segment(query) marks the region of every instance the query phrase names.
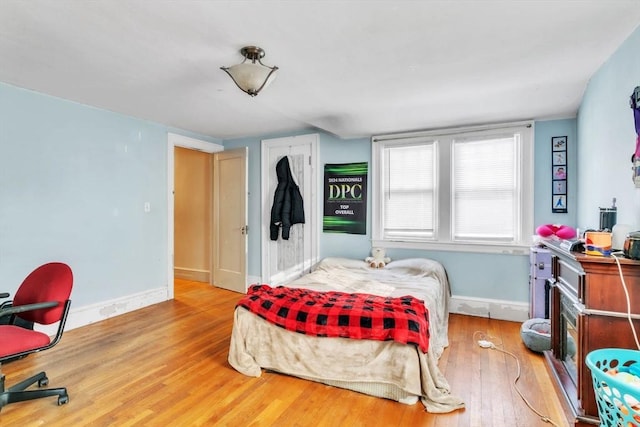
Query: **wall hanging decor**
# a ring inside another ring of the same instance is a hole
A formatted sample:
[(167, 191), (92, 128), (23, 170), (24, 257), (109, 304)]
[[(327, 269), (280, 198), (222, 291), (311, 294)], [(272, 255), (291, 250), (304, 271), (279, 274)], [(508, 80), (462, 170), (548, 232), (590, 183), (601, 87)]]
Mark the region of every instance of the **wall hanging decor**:
[(368, 165), (367, 161), (362, 163), (336, 164), (325, 164), (324, 171), (324, 207), (323, 228), (324, 232), (355, 234), (366, 234), (367, 181)]
[(552, 147), (552, 212), (557, 213), (567, 213), (567, 146), (567, 136), (551, 137)]

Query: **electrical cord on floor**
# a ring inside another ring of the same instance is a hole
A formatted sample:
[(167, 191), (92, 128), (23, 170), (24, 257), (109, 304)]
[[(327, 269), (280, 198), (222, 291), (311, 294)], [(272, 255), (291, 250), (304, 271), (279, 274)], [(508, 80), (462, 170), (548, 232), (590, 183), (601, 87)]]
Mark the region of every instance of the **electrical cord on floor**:
[[(481, 348), (495, 350), (513, 357), (516, 362), (517, 370), (517, 374), (513, 382), (512, 387), (524, 402), (530, 410), (534, 412), (543, 422), (553, 425), (555, 427), (561, 427), (561, 426), (548, 417), (543, 414), (534, 407), (526, 398), (518, 388), (517, 385), (521, 375), (521, 370), (520, 363), (516, 355), (498, 347), (491, 341), (486, 339), (488, 337), (484, 337), (476, 342)], [(481, 332), (476, 331), (474, 334), (474, 341), (476, 336), (476, 334)]]
[[(486, 348), (491, 347), (487, 344), (492, 344), (498, 346), (502, 346), (502, 342), (498, 342), (498, 338), (487, 334), (481, 331), (475, 331), (473, 335), (473, 341), (477, 342), (481, 347)], [(480, 344), (482, 342), (486, 347)]]
[(620, 254), (619, 252), (615, 252), (610, 255), (615, 259), (618, 269), (621, 282), (624, 292), (626, 300), (627, 312), (627, 318), (631, 328), (637, 348), (640, 350), (640, 345), (636, 331), (634, 326), (632, 317), (630, 299), (627, 286), (624, 278), (621, 265), (619, 259), (616, 255)]

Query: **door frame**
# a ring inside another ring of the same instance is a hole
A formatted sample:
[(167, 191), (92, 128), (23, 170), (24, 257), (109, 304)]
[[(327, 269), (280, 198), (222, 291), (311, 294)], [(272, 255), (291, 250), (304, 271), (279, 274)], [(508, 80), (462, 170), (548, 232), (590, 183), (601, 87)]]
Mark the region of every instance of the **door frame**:
[[(185, 148), (200, 151), (211, 154), (217, 152), (224, 151), (223, 145), (196, 139), (168, 132), (167, 137), (167, 200), (168, 204), (167, 209), (167, 218), (168, 223), (167, 238), (168, 243), (167, 250), (167, 299), (174, 299), (174, 250), (175, 234), (174, 225), (175, 215), (174, 208), (175, 172), (175, 155), (174, 151), (176, 147)], [(212, 242), (214, 236), (210, 236)], [(214, 233), (212, 228), (211, 233)]]

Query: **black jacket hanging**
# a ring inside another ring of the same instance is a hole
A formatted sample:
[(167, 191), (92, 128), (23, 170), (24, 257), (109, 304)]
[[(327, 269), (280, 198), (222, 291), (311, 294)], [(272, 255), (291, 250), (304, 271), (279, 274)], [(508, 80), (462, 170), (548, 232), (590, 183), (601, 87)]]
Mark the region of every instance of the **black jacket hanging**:
[(278, 240), (279, 228), (282, 228), (282, 239), (288, 240), (291, 225), (299, 223), (305, 223), (303, 200), (298, 186), (295, 182), (291, 173), (289, 165), (288, 157), (285, 156), (276, 163), (276, 171), (278, 183), (275, 191), (273, 204), (271, 212), (270, 231), (270, 240)]

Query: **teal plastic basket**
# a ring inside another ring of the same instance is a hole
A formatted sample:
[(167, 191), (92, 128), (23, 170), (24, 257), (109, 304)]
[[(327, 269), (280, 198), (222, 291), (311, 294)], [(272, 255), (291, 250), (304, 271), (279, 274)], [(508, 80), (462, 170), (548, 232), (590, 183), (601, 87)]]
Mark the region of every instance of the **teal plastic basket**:
[(601, 427), (623, 427), (640, 426), (640, 386), (622, 380), (608, 372), (614, 369), (620, 372), (628, 372), (640, 378), (640, 351), (614, 348), (606, 348), (592, 351), (586, 357), (585, 362), (591, 371)]

